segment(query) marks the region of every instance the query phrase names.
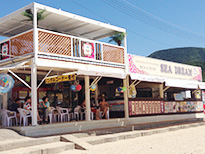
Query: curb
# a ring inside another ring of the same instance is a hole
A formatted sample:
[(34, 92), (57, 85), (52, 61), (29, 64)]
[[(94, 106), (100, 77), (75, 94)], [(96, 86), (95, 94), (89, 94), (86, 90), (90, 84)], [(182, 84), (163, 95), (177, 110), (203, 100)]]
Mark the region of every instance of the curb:
[(92, 145), (96, 145), (105, 143), (118, 141), (121, 140), (134, 138), (146, 136), (150, 136), (151, 135), (164, 133), (168, 132), (175, 131), (183, 129), (191, 128), (200, 126), (204, 126), (205, 124), (205, 122), (199, 122), (201, 123), (187, 124), (176, 126), (172, 126), (165, 128), (159, 128), (148, 130), (138, 131), (140, 130), (135, 130), (127, 132), (117, 133), (113, 134), (103, 135), (98, 136), (90, 137), (83, 138), (84, 141)]

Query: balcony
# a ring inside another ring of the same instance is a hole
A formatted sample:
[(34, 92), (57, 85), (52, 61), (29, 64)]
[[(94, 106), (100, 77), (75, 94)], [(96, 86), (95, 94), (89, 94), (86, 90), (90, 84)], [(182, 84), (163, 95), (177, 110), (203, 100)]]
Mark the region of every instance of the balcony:
[[(123, 68), (125, 63), (124, 56), (124, 47), (114, 45), (93, 40), (86, 39), (69, 35), (54, 32), (42, 29), (38, 29), (38, 58), (44, 58), (48, 59), (68, 61), (80, 63), (88, 63), (97, 65), (101, 65), (113, 67), (119, 67)], [(8, 55), (4, 55), (3, 59), (8, 58), (12, 58), (23, 55), (28, 54), (33, 52), (33, 31), (31, 30), (15, 36), (5, 41), (1, 41), (4, 43), (9, 41), (9, 48)]]

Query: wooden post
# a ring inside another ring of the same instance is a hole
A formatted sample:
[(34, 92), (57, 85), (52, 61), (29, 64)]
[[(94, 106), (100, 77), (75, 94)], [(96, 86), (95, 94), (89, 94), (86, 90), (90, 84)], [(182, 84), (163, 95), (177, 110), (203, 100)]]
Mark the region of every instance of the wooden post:
[(8, 104), (8, 94), (6, 93), (2, 95), (3, 105), (3, 109), (9, 109), (7, 108)]
[(164, 92), (163, 85), (165, 84), (161, 83), (159, 85), (159, 92), (160, 98), (164, 98)]
[(127, 88), (127, 89), (124, 93), (124, 108), (125, 118), (128, 119), (129, 118), (129, 114), (128, 101), (128, 89), (129, 87), (127, 83), (129, 82), (126, 80), (130, 80), (129, 79), (127, 75), (126, 79), (123, 79), (123, 86)]
[(84, 77), (85, 81), (85, 94), (86, 108), (86, 121), (90, 121), (90, 111), (91, 113), (90, 108), (90, 90), (89, 85), (90, 87), (89, 82), (89, 76), (86, 76)]
[(95, 105), (98, 106), (98, 84), (96, 84), (95, 97)]

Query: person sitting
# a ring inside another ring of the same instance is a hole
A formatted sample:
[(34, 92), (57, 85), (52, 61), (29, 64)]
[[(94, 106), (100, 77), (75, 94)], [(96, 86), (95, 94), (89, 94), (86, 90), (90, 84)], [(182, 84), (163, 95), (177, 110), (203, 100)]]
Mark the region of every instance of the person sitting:
[(18, 112), (17, 108), (18, 109), (19, 108), (20, 100), (18, 97), (9, 107), (10, 112), (11, 111), (15, 111), (17, 114)]
[(18, 97), (9, 107), (10, 112), (11, 111), (15, 111), (16, 113), (17, 118), (21, 117), (20, 116), (20, 115), (17, 109), (19, 108), (20, 100)]
[(46, 96), (42, 98), (42, 102), (40, 104), (41, 107), (45, 108), (45, 116), (44, 114), (45, 118), (45, 122), (49, 123), (48, 122), (48, 115), (51, 111), (50, 102), (49, 104), (48, 97), (47, 98)]
[[(93, 106), (95, 105), (91, 103), (91, 108), (90, 106), (91, 112), (93, 112), (95, 115), (96, 120), (99, 120), (99, 111), (100, 111), (97, 107)], [(81, 107), (85, 109), (86, 107), (86, 102), (84, 98), (83, 104), (82, 102)]]
[[(27, 110), (29, 111), (25, 114), (30, 114), (30, 112), (32, 109), (31, 103), (31, 99), (28, 95), (25, 99), (24, 108), (26, 110)], [(38, 121), (42, 121), (42, 120), (39, 115), (38, 111), (37, 110), (37, 115)]]
[(99, 104), (100, 107), (100, 111), (102, 111), (102, 117), (105, 117), (105, 119), (108, 119), (107, 110), (108, 112), (109, 104), (105, 101), (105, 97), (103, 96), (102, 95), (102, 99)]

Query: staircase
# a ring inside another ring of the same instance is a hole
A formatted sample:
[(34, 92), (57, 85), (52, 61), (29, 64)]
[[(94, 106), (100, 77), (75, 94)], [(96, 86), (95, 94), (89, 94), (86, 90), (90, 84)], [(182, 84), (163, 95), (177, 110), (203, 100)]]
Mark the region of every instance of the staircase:
[(60, 136), (54, 136), (52, 137), (34, 138), (27, 138), (27, 137), (19, 139), (13, 140), (9, 140), (1, 141), (0, 144), (0, 154), (57, 154), (61, 152), (75, 149), (75, 147), (74, 143), (64, 142), (63, 143), (60, 139)]

